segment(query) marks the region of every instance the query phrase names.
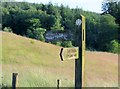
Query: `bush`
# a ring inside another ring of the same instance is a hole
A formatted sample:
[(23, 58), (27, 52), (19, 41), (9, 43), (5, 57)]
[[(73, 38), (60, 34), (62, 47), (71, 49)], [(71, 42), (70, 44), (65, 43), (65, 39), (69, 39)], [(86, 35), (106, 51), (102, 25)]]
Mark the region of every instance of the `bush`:
[(11, 28), (9, 27), (5, 27), (3, 30), (3, 31), (8, 32), (13, 32)]
[(116, 53), (120, 53), (120, 47), (119, 49), (120, 45), (116, 40), (113, 40), (109, 43), (111, 44), (107, 44), (107, 48), (109, 52)]
[(27, 36), (31, 38), (33, 38), (41, 41), (45, 41), (44, 34), (46, 30), (47, 29), (42, 28), (38, 28), (34, 29), (34, 27), (32, 30), (30, 29), (27, 30)]
[(58, 42), (51, 42), (51, 43), (56, 45), (61, 46), (62, 41), (61, 43), (61, 41), (56, 41)]
[(73, 47), (72, 42), (73, 41), (65, 41), (63, 42), (62, 42), (61, 46), (66, 47)]

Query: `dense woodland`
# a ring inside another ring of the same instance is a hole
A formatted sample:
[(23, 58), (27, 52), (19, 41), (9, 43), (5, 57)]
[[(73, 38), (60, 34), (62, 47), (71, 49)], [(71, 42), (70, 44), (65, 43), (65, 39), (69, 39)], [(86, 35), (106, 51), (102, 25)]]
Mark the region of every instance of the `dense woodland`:
[[(119, 49), (118, 48), (120, 44), (119, 43), (118, 34), (120, 30), (120, 2), (113, 0), (112, 2), (108, 0), (104, 0), (102, 10), (103, 8), (103, 13), (100, 13), (102, 14), (86, 11), (85, 11), (79, 8), (71, 9), (67, 6), (66, 7), (62, 5), (61, 6), (53, 5), (50, 1), (49, 3), (45, 5), (43, 4), (39, 4), (24, 2), (2, 2), (2, 4), (0, 7), (1, 9), (2, 7), (2, 30), (15, 33), (19, 35), (25, 36), (31, 38), (43, 41), (47, 42), (44, 36), (44, 34), (48, 31), (55, 31), (72, 32), (73, 34), (73, 36), (77, 36), (79, 32), (79, 30), (77, 26), (75, 24), (76, 19), (79, 18), (80, 14), (84, 15), (86, 18), (86, 42), (86, 46), (88, 50), (106, 51), (111, 52), (118, 53)], [(77, 38), (79, 37), (76, 37), (76, 39), (67, 41), (62, 41), (50, 42), (52, 43), (60, 46), (67, 47), (76, 46)]]

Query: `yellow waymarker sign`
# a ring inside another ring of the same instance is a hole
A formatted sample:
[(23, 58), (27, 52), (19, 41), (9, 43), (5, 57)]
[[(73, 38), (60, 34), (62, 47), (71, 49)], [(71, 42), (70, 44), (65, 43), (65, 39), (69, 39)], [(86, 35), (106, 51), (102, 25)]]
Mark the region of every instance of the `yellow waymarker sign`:
[(61, 48), (60, 55), (62, 61), (65, 60), (78, 59), (79, 57), (79, 53), (78, 55), (79, 51), (79, 48), (78, 47), (75, 47), (71, 48)]

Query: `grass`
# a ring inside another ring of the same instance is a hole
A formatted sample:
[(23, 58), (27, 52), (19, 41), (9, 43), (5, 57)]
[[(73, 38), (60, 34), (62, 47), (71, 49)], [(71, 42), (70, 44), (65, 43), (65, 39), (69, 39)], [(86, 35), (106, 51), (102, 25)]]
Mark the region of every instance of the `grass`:
[[(74, 69), (75, 64), (74, 60), (65, 61), (61, 61), (59, 55), (59, 54), (61, 47), (46, 43), (31, 39), (19, 36), (11, 33), (1, 32), (3, 36), (2, 37), (2, 44), (0, 44), (0, 46), (2, 45), (2, 55), (2, 68), (3, 84), (8, 85), (6, 86), (11, 86), (12, 82), (11, 84), (12, 79), (11, 77), (13, 72), (15, 72), (19, 73), (18, 78), (18, 86), (21, 87), (56, 87), (57, 85), (57, 79), (60, 79), (60, 86), (63, 87), (74, 87), (74, 81), (75, 73), (74, 75), (75, 67)], [(86, 52), (85, 73), (85, 87), (105, 87), (117, 87), (118, 85), (118, 59), (116, 54), (100, 52), (92, 52), (88, 51)]]
[(57, 85), (57, 79), (60, 79), (61, 83), (62, 82), (61, 86), (74, 86), (74, 81), (73, 83), (74, 77), (74, 60), (66, 62), (62, 62), (60, 59), (59, 55), (60, 47), (42, 42), (31, 39), (26, 38), (9, 33), (2, 32), (3, 36), (2, 41), (3, 39), (2, 45), (3, 43), (2, 49), (3, 49), (2, 53), (3, 53), (2, 65), (3, 73), (3, 83), (7, 85), (7, 86), (11, 86), (11, 77), (13, 72), (15, 72), (19, 73), (19, 87), (36, 87), (34, 86), (41, 87), (56, 87)]
[(118, 56), (119, 55), (110, 53), (102, 52), (87, 52), (86, 55), (86, 63), (85, 70), (86, 70), (85, 72), (86, 80), (85, 82), (86, 86), (91, 87), (118, 87)]

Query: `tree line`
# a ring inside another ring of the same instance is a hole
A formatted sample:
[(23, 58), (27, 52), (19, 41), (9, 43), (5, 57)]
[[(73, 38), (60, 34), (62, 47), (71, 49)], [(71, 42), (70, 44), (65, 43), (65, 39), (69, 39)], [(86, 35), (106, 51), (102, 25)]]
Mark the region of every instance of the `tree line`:
[[(115, 53), (119, 51), (118, 46), (119, 48), (118, 34), (120, 23), (119, 16), (116, 15), (119, 13), (120, 13), (120, 10), (117, 10), (116, 14), (111, 12), (112, 11), (108, 9), (111, 8), (113, 12), (113, 7), (114, 7), (114, 10), (120, 8), (119, 2), (110, 2), (109, 1), (110, 5), (106, 4), (109, 2), (104, 2), (103, 5), (103, 14), (96, 13), (88, 11), (85, 11), (79, 8), (71, 9), (67, 6), (66, 7), (62, 5), (60, 6), (54, 5), (50, 2), (47, 4), (46, 5), (41, 3), (41, 4), (32, 3), (24, 2), (3, 2), (0, 8), (2, 8), (2, 30), (15, 33), (19, 35), (25, 36), (31, 38), (47, 42), (44, 36), (44, 34), (48, 31), (54, 31), (73, 32), (71, 33), (75, 36), (78, 35), (79, 31), (78, 27), (75, 24), (76, 19), (80, 16), (80, 14), (84, 15), (86, 18), (86, 41), (87, 39), (86, 46), (88, 50), (91, 50), (104, 51), (113, 52)], [(76, 46), (75, 42), (78, 42), (75, 40), (79, 40), (77, 36), (76, 39), (68, 41), (62, 41), (50, 42), (52, 43), (60, 46), (67, 47)], [(111, 7), (111, 3), (113, 3), (112, 6)], [(115, 5), (114, 5), (113, 4), (117, 4)], [(117, 7), (115, 6), (118, 5)]]

